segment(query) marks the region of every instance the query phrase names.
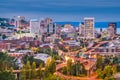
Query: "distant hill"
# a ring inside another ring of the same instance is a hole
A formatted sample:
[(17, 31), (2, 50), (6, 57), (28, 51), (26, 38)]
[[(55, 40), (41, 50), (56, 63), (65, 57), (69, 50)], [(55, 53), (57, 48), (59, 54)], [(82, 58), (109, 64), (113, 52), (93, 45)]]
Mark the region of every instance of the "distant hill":
[[(95, 28), (107, 28), (108, 27), (108, 23), (110, 22), (95, 22)], [(66, 24), (70, 24), (75, 27), (78, 27), (80, 22), (54, 22), (57, 24), (65, 25)], [(117, 28), (120, 28), (120, 22), (116, 22), (117, 24)]]

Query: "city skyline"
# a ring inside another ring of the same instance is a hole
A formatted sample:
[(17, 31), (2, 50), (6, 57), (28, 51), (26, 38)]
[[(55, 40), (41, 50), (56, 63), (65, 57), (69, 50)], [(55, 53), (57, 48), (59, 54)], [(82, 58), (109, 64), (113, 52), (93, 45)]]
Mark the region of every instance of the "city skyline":
[(85, 1), (81, 0), (72, 1), (68, 0), (3, 0), (5, 1), (0, 1), (0, 6), (1, 4), (0, 11), (1, 9), (0, 17), (11, 17), (21, 15), (19, 16), (24, 16), (28, 18), (36, 18), (41, 19), (46, 17), (50, 17), (51, 18), (55, 21), (83, 21), (83, 18), (86, 17), (94, 17), (95, 19), (95, 21), (120, 21), (120, 10), (119, 12), (120, 6), (120, 1), (118, 0), (105, 0), (107, 1), (101, 0), (90, 0), (92, 1), (84, 0)]

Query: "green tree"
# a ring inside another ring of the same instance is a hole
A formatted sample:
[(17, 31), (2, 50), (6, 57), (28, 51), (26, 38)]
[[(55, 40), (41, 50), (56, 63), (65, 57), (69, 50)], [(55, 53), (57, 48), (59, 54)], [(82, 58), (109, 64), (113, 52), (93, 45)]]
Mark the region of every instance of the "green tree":
[(105, 57), (104, 62), (105, 67), (106, 65), (110, 64), (110, 58), (109, 57)]
[(38, 76), (40, 80), (42, 80), (42, 64), (40, 64), (39, 67), (38, 72)]
[(3, 41), (6, 37), (7, 39), (7, 37), (4, 33), (2, 36)]
[(20, 80), (26, 80), (26, 65), (23, 65), (22, 69), (21, 70), (20, 76)]
[(31, 68), (30, 63), (31, 62), (27, 61), (26, 66), (26, 77), (27, 79), (31, 79)]
[(68, 59), (67, 64), (67, 74), (70, 75), (72, 74), (72, 59)]
[(0, 80), (15, 80), (15, 77), (13, 73), (6, 71), (0, 71)]
[(103, 64), (103, 59), (101, 55), (98, 55), (97, 57), (96, 66), (98, 69), (102, 68), (102, 65), (100, 64)]
[(84, 65), (82, 63), (80, 69), (81, 73), (86, 75), (87, 74), (87, 70), (86, 72)]
[(46, 76), (49, 72), (49, 67), (51, 60), (51, 58), (48, 58), (45, 65), (45, 74)]
[(36, 64), (37, 69), (38, 68), (40, 64), (44, 64), (44, 62), (42, 60), (38, 59), (34, 59), (34, 57), (32, 56), (25, 55), (22, 59), (24, 64), (26, 64), (28, 60), (29, 62), (30, 60), (30, 64), (31, 66), (34, 61)]
[(105, 77), (105, 79), (103, 80), (115, 80), (113, 76), (109, 77)]
[(13, 67), (11, 67), (10, 70), (11, 73), (13, 73)]
[(118, 65), (120, 64), (116, 65), (117, 69), (117, 72), (120, 72), (120, 65)]
[(74, 62), (76, 63), (72, 65), (72, 69), (71, 72), (72, 70), (72, 75), (77, 76), (85, 76), (86, 75), (86, 71), (84, 65), (82, 64), (78, 61), (79, 62)]
[(43, 79), (46, 80), (56, 80), (58, 78), (54, 75), (50, 74), (48, 74), (48, 76)]
[(114, 80), (114, 76), (113, 78), (114, 72), (115, 72), (114, 67), (113, 67), (109, 65), (105, 66), (105, 67), (103, 71), (100, 70), (100, 69), (96, 72), (98, 72), (98, 77), (102, 78), (104, 80)]
[(37, 75), (36, 68), (36, 63), (34, 61), (32, 64), (31, 71), (31, 75), (32, 79), (35, 79)]
[(114, 56), (116, 57), (113, 57), (113, 64), (118, 64), (119, 62), (118, 61), (118, 57)]
[(43, 53), (43, 50), (40, 46), (38, 49), (38, 53)]
[(63, 67), (62, 69), (62, 73), (65, 74), (67, 74), (67, 67)]
[(13, 58), (7, 55), (9, 54), (1, 52), (0, 53), (0, 71), (8, 70), (11, 66), (12, 67), (13, 62)]
[(51, 50), (50, 48), (46, 48), (42, 51), (45, 52), (43, 53), (50, 54)]
[(115, 65), (112, 66), (113, 74), (117, 73), (117, 66)]
[(54, 58), (53, 57), (49, 65), (49, 72), (53, 74), (56, 70), (56, 67)]
[(105, 73), (106, 77), (111, 77), (113, 73), (112, 68), (113, 67), (109, 65), (105, 67), (103, 71)]
[(101, 69), (97, 69), (97, 71), (96, 71), (98, 76), (96, 77), (104, 79), (103, 71)]
[(75, 73), (77, 77), (79, 75), (82, 67), (81, 68), (80, 62), (76, 62), (75, 67), (75, 69), (76, 73)]
[(56, 69), (55, 60), (52, 58), (53, 59), (49, 58), (48, 58), (46, 62), (45, 69), (45, 74), (48, 75), (48, 73), (54, 74), (52, 73), (54, 73)]

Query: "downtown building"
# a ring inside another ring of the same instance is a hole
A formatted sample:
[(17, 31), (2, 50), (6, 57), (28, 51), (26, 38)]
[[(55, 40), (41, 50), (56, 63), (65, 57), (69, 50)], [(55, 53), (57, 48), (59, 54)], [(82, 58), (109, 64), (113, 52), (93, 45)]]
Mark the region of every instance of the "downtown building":
[(53, 20), (49, 18), (44, 18), (46, 19), (42, 19), (40, 23), (41, 30), (41, 34), (43, 34), (48, 32), (48, 27), (49, 23)]
[[(52, 37), (53, 35), (56, 36), (56, 25), (52, 20), (51, 18), (44, 18), (46, 19), (42, 19), (40, 23), (40, 31), (42, 38), (43, 43), (46, 39), (47, 40), (49, 41), (48, 37), (51, 38), (51, 35)], [(55, 37), (54, 37), (51, 39), (55, 39)], [(50, 41), (51, 41), (52, 40), (50, 40)]]
[(108, 32), (111, 38), (112, 37), (116, 35), (116, 25), (118, 24), (114, 23), (109, 23), (108, 26)]
[(31, 19), (30, 22), (30, 33), (36, 34), (40, 34), (40, 21), (39, 21), (36, 19)]
[(47, 28), (47, 32), (50, 34), (54, 34), (56, 30), (55, 31), (56, 25), (56, 23), (55, 25), (52, 21), (48, 24)]
[(41, 34), (48, 33), (54, 33), (55, 31), (55, 26), (52, 20), (53, 19), (47, 18), (42, 20), (41, 20), (40, 24), (41, 30)]
[(83, 22), (79, 24), (79, 34), (80, 38), (85, 38), (85, 29), (84, 22)]
[(15, 20), (13, 24), (14, 24), (14, 26), (18, 28), (19, 27), (23, 27), (25, 25), (22, 24), (22, 20), (25, 21), (25, 17), (23, 16), (14, 16), (14, 20)]
[(68, 38), (76, 38), (77, 35), (75, 29), (72, 25), (68, 24), (66, 24), (65, 23), (64, 28), (61, 29), (61, 36), (63, 39)]
[(41, 35), (44, 35), (42, 34), (47, 33), (47, 27), (45, 25), (45, 20), (42, 19), (40, 22), (40, 29), (41, 27), (40, 32), (41, 30)]
[(93, 39), (95, 37), (94, 34), (95, 33), (94, 30), (94, 18), (89, 17), (85, 17), (87, 18), (84, 18), (84, 22), (80, 24), (79, 28), (80, 26), (79, 31), (80, 38), (91, 39)]
[(42, 19), (39, 21), (36, 19), (31, 19), (30, 22), (30, 32), (32, 33), (36, 33), (42, 35), (46, 34), (47, 33), (55, 33), (55, 26), (53, 22), (52, 23), (52, 19), (48, 18), (44, 18), (46, 19)]

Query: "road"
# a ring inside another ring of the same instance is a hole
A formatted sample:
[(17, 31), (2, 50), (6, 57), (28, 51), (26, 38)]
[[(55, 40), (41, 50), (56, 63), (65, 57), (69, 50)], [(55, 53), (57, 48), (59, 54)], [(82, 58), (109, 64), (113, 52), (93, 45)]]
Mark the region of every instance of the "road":
[(87, 51), (87, 52), (91, 52), (94, 51), (95, 48), (99, 47), (103, 44), (110, 42), (108, 41), (102, 41), (104, 42), (100, 42), (94, 47), (92, 47), (94, 48)]
[[(63, 65), (63, 63), (56, 66), (56, 72), (53, 74), (55, 74), (62, 77), (66, 79), (75, 80), (99, 80), (101, 79), (96, 79), (97, 75), (96, 74), (91, 76), (92, 77), (87, 78), (89, 77), (81, 77), (71, 76), (65, 75), (57, 71), (60, 69), (64, 67), (65, 66), (66, 66), (65, 62)], [(88, 64), (86, 66), (85, 64), (85, 69), (88, 70), (90, 70), (95, 64), (96, 63), (89, 60), (87, 60)], [(91, 49), (86, 52), (87, 53), (92, 53), (90, 52), (94, 51), (95, 47), (96, 48), (102, 45), (103, 44), (107, 43), (108, 42), (110, 41), (105, 41), (98, 43), (94, 48), (94, 49)], [(72, 55), (76, 56), (74, 55), (80, 51), (75, 51), (77, 52), (69, 52), (65, 54), (68, 54), (69, 56), (70, 57), (74, 59), (75, 61), (76, 59), (76, 57), (70, 56), (71, 55)], [(80, 59), (79, 57), (80, 62), (84, 62)]]
[[(58, 70), (64, 67), (64, 66), (68, 66), (67, 65), (64, 61), (63, 63), (56, 65), (56, 72), (54, 74), (64, 78), (66, 79), (75, 80), (98, 80), (100, 79), (96, 79), (96, 75), (92, 76), (88, 78), (89, 77), (81, 77), (71, 76), (65, 75), (59, 72)], [(91, 49), (84, 53), (88, 53), (94, 51), (95, 47), (96, 48), (103, 44), (107, 43), (108, 42), (110, 41), (105, 41), (98, 43), (94, 48), (94, 49), (92, 49)], [(95, 63), (89, 60), (87, 62), (89, 63), (86, 65), (85, 66), (86, 69), (90, 69)], [(69, 56), (71, 54), (75, 54), (73, 55), (76, 56), (74, 55), (80, 51), (75, 51), (77, 52), (68, 52)], [(13, 70), (13, 73), (19, 73), (22, 71), (20, 70)], [(79, 62), (84, 62), (79, 58), (77, 58), (81, 61)], [(42, 68), (42, 70), (45, 70), (45, 68)], [(73, 58), (73, 56), (71, 56), (69, 57)], [(74, 56), (74, 60), (76, 60), (76, 59)], [(36, 70), (38, 70), (37, 68)]]

